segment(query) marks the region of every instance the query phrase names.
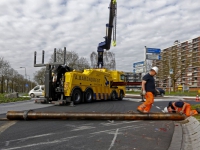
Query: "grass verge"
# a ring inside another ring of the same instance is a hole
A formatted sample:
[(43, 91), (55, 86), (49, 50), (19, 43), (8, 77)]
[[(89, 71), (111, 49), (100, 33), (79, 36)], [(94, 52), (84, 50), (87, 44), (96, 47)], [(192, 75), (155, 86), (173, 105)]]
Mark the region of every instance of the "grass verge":
[[(191, 105), (191, 109), (193, 109), (200, 108), (200, 104), (195, 104), (197, 105)], [(200, 120), (200, 115), (195, 115), (192, 117), (195, 117), (199, 122)]]
[(31, 98), (25, 97), (11, 98), (5, 98), (5, 95), (7, 94), (0, 94), (0, 103), (5, 103), (14, 102), (21, 101), (28, 100)]

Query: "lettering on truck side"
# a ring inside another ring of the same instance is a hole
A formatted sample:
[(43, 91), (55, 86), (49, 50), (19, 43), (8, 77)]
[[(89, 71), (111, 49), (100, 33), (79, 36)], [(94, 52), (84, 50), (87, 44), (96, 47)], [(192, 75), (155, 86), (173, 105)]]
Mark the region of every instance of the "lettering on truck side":
[(87, 81), (100, 83), (100, 79), (88, 77), (87, 76), (75, 75), (74, 76), (75, 81), (76, 80), (80, 80)]

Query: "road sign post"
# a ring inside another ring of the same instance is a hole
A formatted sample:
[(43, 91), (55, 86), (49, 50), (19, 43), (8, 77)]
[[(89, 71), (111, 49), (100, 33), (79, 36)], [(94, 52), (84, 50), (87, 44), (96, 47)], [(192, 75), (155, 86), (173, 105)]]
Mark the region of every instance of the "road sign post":
[(145, 64), (144, 62), (145, 68), (145, 74), (147, 71), (147, 60), (161, 60), (161, 54), (160, 56), (161, 50), (162, 49), (156, 48), (148, 48), (145, 46), (144, 56), (145, 58)]
[(161, 49), (155, 48), (146, 48), (146, 53), (150, 53), (159, 54), (161, 53)]
[(136, 73), (143, 73), (144, 71), (144, 61), (139, 62), (133, 63), (133, 72)]

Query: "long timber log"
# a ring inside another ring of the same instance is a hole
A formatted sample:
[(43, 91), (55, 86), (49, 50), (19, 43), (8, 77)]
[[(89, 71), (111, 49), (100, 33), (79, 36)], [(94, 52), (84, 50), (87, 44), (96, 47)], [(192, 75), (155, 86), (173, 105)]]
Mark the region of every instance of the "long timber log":
[(95, 120), (177, 120), (184, 120), (185, 118), (185, 116), (179, 114), (161, 113), (117, 113), (109, 113), (83, 112), (44, 112), (24, 111), (8, 111), (6, 115), (7, 115), (7, 119), (12, 120), (27, 120), (46, 119), (76, 119)]

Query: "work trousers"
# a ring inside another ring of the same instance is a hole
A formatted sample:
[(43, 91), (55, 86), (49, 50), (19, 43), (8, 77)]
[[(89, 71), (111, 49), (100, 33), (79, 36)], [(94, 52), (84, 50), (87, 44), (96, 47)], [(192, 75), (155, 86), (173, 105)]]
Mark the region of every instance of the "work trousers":
[(152, 92), (146, 92), (145, 96), (146, 100), (144, 103), (138, 106), (138, 110), (139, 110), (145, 113), (148, 113), (150, 110), (154, 101), (154, 96)]
[[(185, 103), (186, 105), (185, 109), (183, 113), (188, 117), (193, 115), (197, 115), (199, 113), (195, 110), (191, 110), (191, 105), (189, 103)], [(183, 108), (178, 108), (178, 112), (180, 112), (182, 109)]]

